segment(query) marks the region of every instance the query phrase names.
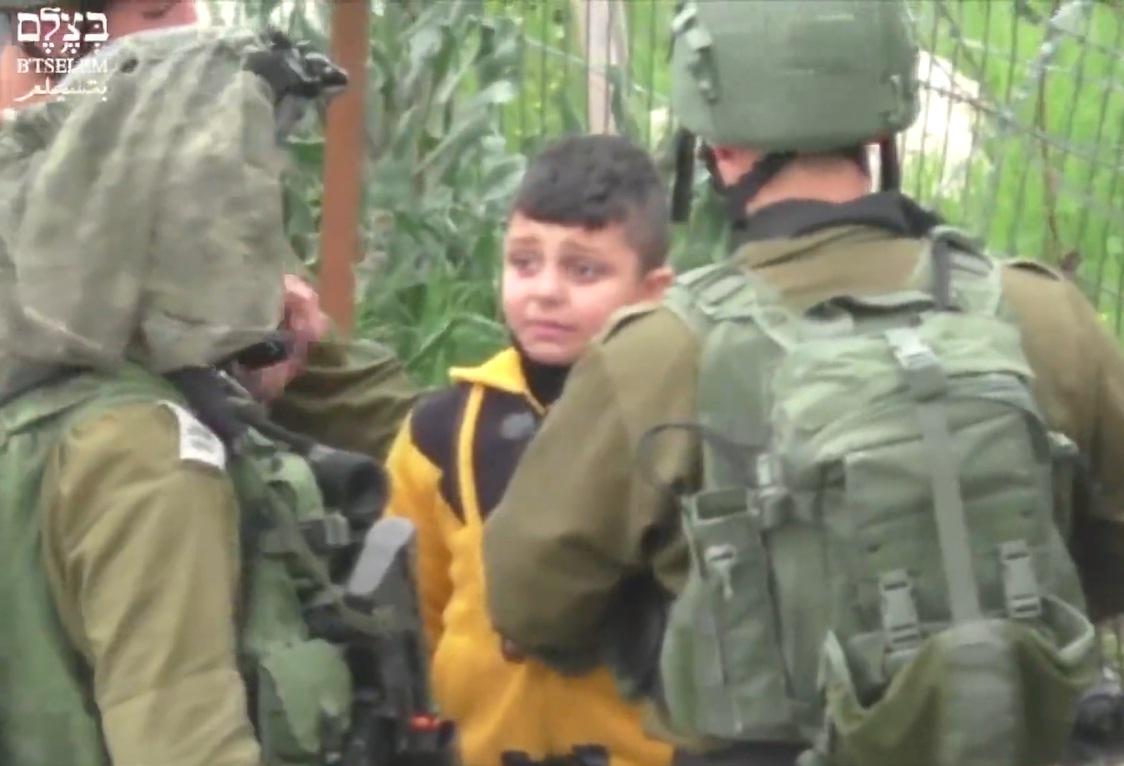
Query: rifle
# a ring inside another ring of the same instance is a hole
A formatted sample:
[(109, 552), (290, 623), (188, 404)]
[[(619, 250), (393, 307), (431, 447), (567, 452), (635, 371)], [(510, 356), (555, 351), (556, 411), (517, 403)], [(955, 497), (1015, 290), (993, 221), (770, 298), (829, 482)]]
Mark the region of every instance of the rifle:
[[(234, 380), (226, 379), (226, 391), (233, 396), (225, 403), (242, 423), (285, 445), (307, 461), (326, 506), (336, 509), (348, 523), (347, 541), (356, 541), (365, 529), (361, 544), (350, 542), (334, 555), (329, 566), (332, 583), (342, 582), (343, 610), (337, 602), (322, 603), (305, 611), (310, 634), (341, 647), (349, 667), (353, 688), (351, 724), (347, 732), (324, 729), (323, 766), (457, 766), (454, 723), (439, 717), (429, 691), (428, 657), (413, 571), (414, 524), (403, 518), (379, 518), (389, 497), (386, 472), (366, 455), (328, 447), (272, 422), (260, 404), (247, 397)], [(354, 615), (374, 618), (364, 626), (355, 625)]]
[(457, 766), (454, 725), (438, 716), (429, 692), (426, 649), (413, 576), (411, 555), (415, 534), (414, 525), (403, 518), (381, 519), (371, 527), (344, 587), (344, 602), (355, 611), (368, 615), (387, 614), (386, 629), (374, 636), (352, 629), (329, 607), (322, 607), (310, 613), (310, 624), (314, 634), (343, 646), (353, 678), (354, 692), (351, 727), (338, 751), (325, 755), (325, 766)]

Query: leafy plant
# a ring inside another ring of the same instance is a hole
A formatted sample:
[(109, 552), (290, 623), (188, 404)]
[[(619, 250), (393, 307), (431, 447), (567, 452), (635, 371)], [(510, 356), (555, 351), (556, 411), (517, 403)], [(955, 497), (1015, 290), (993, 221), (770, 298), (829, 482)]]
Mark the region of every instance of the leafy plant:
[(501, 341), (503, 333), (494, 299), (503, 223), (524, 167), (524, 156), (509, 151), (500, 129), (499, 109), (517, 96), (518, 28), (510, 20), (484, 17), (480, 3), (457, 0), (429, 4), (414, 15), (401, 6), (387, 5), (373, 37), (370, 104), (372, 178), (366, 200), (370, 255), (360, 300), (357, 331), (387, 338), (407, 361), (428, 380), (438, 377), (451, 365), (475, 361)]
[[(483, 3), (472, 0), (429, 0), (376, 4), (372, 18), (367, 100), (367, 148), (362, 240), (365, 257), (357, 266), (356, 334), (387, 341), (423, 382), (440, 382), (449, 366), (478, 361), (505, 340), (496, 298), (503, 227), (510, 201), (525, 166), (524, 154), (510, 151), (501, 129), (500, 109), (516, 97), (520, 56), (519, 30), (514, 20), (483, 15)], [(319, 127), (298, 138), (293, 149), (286, 196), (290, 240), (310, 272), (316, 272), (324, 153), (324, 134)], [(330, 4), (323, 2), (297, 2), (285, 14), (274, 0), (262, 0), (247, 8), (244, 23), (276, 23), (327, 51)]]

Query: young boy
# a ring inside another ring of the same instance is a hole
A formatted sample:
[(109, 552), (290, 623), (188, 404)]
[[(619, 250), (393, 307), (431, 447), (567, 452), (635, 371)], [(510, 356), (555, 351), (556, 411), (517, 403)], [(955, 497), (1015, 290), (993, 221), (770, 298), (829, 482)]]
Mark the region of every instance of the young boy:
[(393, 492), (387, 514), (407, 517), (417, 525), (419, 586), (431, 653), (433, 690), (444, 715), (457, 723), (464, 766), (502, 766), (505, 754), (539, 759), (569, 754), (574, 746), (601, 746), (616, 766), (667, 766), (672, 749), (645, 736), (639, 710), (621, 700), (607, 668), (583, 677), (562, 677), (535, 661), (507, 660), (487, 616), (481, 554), (482, 525), (501, 497), (522, 452), (547, 409), (560, 393), (568, 370), (616, 310), (638, 302), (658, 299), (674, 275), (666, 263), (670, 234), (667, 193), (648, 154), (623, 138), (599, 135), (570, 136), (554, 142), (533, 160), (518, 191), (505, 233), (501, 305), (514, 342), (479, 367), (451, 369), (452, 384), (419, 401), (391, 449), (388, 463)]

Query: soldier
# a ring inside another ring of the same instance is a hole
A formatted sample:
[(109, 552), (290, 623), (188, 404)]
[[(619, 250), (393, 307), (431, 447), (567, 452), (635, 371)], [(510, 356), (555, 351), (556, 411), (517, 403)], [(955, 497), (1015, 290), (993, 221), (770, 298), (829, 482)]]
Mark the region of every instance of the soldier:
[[(392, 351), (381, 344), (366, 340), (342, 341), (320, 309), (317, 293), (302, 278), (291, 274), (286, 277), (285, 317), (300, 347), (288, 360), (255, 375), (255, 393), (271, 403), (271, 417), (279, 424), (340, 449), (359, 451), (383, 460), (400, 425), (420, 393)], [(49, 56), (40, 44), (16, 42), (17, 13), (41, 10), (44, 4), (35, 0), (1, 0), (0, 11), (7, 17), (10, 42), (0, 50), (0, 110), (22, 107), (49, 97), (48, 92), (17, 101), (38, 88), (47, 89), (96, 49), (84, 44), (73, 54), (65, 54), (55, 47)], [(135, 3), (116, 0), (72, 0), (52, 4), (67, 13), (103, 13), (106, 19), (105, 32), (111, 41), (139, 31), (198, 23), (197, 0), (143, 0)], [(80, 32), (97, 32), (84, 15)]]
[(635, 615), (635, 583), (651, 572), (671, 606), (653, 637), (625, 630), (641, 665), (632, 678), (650, 677), (642, 690), (660, 713), (658, 725), (682, 745), (681, 758), (708, 756), (748, 764), (812, 764), (1049, 764), (1069, 734), (1073, 700), (1090, 681), (1094, 639), (1089, 620), (1123, 611), (1124, 532), (1124, 356), (1083, 295), (1060, 275), (1033, 262), (998, 262), (892, 186), (872, 194), (865, 147), (878, 141), (893, 172), (892, 139), (918, 115), (917, 47), (904, 2), (710, 0), (683, 4), (673, 24), (672, 97), (677, 118), (700, 139), (712, 179), (729, 204), (737, 250), (728, 261), (681, 276), (660, 305), (624, 313), (576, 366), (484, 529), (484, 555), (490, 613), (497, 631), (528, 654), (574, 671), (593, 665), (619, 631), (622, 608)]
[[(381, 742), (370, 721), (353, 737), (358, 683), (342, 647), (383, 630), (343, 603), (332, 581), (347, 570), (377, 508), (372, 461), (351, 457), (366, 473), (333, 468), (341, 494), (330, 493), (324, 449), (272, 425), (232, 376), (284, 361), (290, 338), (277, 330), (285, 306), (283, 272), (289, 253), (282, 223), (281, 171), (290, 118), (322, 104), (347, 83), (333, 63), (276, 33), (191, 26), (132, 34), (97, 54), (107, 65), (101, 73), (75, 73), (85, 87), (63, 99), (26, 106), (0, 128), (0, 347), (8, 375), (0, 404), (0, 561), (0, 760), (12, 766), (190, 766), (375, 762), (372, 747), (392, 752), (399, 740)], [(348, 475), (368, 478), (361, 497), (348, 494)], [(349, 631), (331, 625), (344, 615)]]

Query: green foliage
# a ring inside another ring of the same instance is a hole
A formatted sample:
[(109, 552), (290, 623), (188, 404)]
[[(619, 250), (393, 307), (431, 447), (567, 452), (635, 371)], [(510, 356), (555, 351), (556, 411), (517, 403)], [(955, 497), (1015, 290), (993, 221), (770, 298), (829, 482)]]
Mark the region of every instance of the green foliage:
[[(367, 110), (367, 159), (363, 225), (364, 260), (357, 268), (356, 333), (388, 342), (423, 382), (440, 382), (451, 365), (476, 362), (505, 341), (496, 291), (503, 227), (510, 199), (523, 173), (524, 155), (510, 151), (500, 128), (500, 110), (517, 96), (520, 49), (518, 26), (512, 19), (483, 16), (481, 4), (472, 0), (440, 0), (436, 2), (388, 2), (377, 6), (372, 18)], [(295, 142), (286, 198), (290, 239), (303, 261), (313, 273), (317, 269), (324, 146), (323, 132), (319, 127)], [(269, 20), (327, 50), (328, 3), (300, 2), (283, 15), (271, 0), (244, 5), (244, 22), (259, 25)]]
[(494, 296), (503, 220), (525, 164), (522, 155), (509, 152), (499, 128), (499, 109), (517, 95), (518, 31), (512, 21), (483, 17), (476, 2), (440, 2), (414, 15), (388, 4), (373, 37), (370, 101), (372, 177), (367, 202), (370, 259), (377, 270), (367, 279), (361, 296), (358, 332), (387, 338), (423, 377), (433, 380), (451, 365), (477, 360), (503, 338)]
[[(586, 130), (589, 124), (587, 110), (589, 67), (583, 52), (581, 22), (575, 17), (573, 0), (484, 0), (487, 13), (516, 21), (523, 31), (520, 75), (521, 91), (519, 99), (504, 108), (503, 127), (513, 147), (526, 151), (533, 150), (545, 138), (566, 132)], [(659, 138), (651, 119), (651, 113), (666, 106), (667, 81), (665, 30), (669, 28), (672, 5), (671, 0), (628, 0), (623, 4), (630, 64), (610, 73), (616, 92), (612, 97), (621, 102), (618, 108), (628, 114), (633, 127), (629, 137), (647, 145), (655, 145)]]

